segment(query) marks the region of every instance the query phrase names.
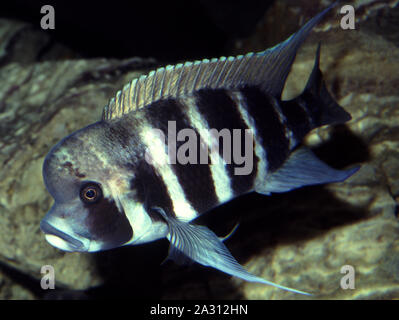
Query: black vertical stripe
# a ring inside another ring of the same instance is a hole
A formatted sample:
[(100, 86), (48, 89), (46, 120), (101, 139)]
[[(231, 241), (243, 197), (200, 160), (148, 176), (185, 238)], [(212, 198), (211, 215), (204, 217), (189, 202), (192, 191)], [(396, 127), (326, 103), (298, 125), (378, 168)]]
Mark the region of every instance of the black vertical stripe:
[(136, 172), (136, 176), (130, 181), (130, 188), (135, 191), (135, 200), (143, 204), (152, 220), (162, 220), (162, 217), (158, 214), (152, 214), (151, 207), (161, 207), (169, 216), (175, 217), (175, 213), (173, 209), (173, 204), (168, 192), (167, 187), (161, 177), (157, 175), (155, 168), (144, 160), (142, 160), (138, 165), (133, 168), (134, 172)]
[[(147, 107), (146, 112), (147, 119), (152, 127), (160, 129), (164, 132), (167, 145), (168, 143), (168, 121), (175, 121), (176, 125), (176, 136), (181, 129), (191, 129), (196, 133), (197, 141), (197, 160), (195, 164), (180, 164), (178, 160), (171, 166), (185, 194), (186, 198), (195, 210), (200, 214), (211, 209), (218, 204), (218, 201), (209, 164), (210, 162), (208, 157), (208, 164), (200, 164), (200, 150), (201, 146), (199, 133), (190, 125), (190, 122), (184, 111), (185, 105), (180, 103), (176, 99), (159, 100)], [(176, 146), (176, 153), (180, 146), (184, 144), (187, 141), (177, 141)]]
[(301, 107), (296, 99), (288, 101), (283, 101), (280, 103), (281, 109), (283, 113), (286, 118), (286, 122), (288, 126), (288, 129), (292, 131), (294, 135), (295, 140), (299, 143), (301, 142), (308, 132), (312, 129), (310, 124), (310, 120), (308, 115), (305, 110)]
[[(242, 117), (235, 102), (229, 95), (227, 91), (223, 89), (201, 89), (195, 94), (196, 98), (196, 103), (199, 111), (207, 122), (210, 129), (215, 129), (220, 132), (223, 129), (229, 129), (232, 140), (233, 142), (233, 129), (241, 129), (241, 144), (242, 154), (244, 154), (245, 140), (245, 129), (249, 129)], [(231, 179), (231, 182), (234, 195), (238, 195), (250, 191), (254, 185), (254, 181), (256, 177), (258, 160), (254, 152), (251, 156), (253, 160), (253, 167), (251, 173), (247, 175), (235, 175), (234, 170), (239, 166), (234, 164), (233, 155), (233, 149), (231, 146), (231, 164), (227, 164), (227, 170)], [(220, 139), (219, 148), (219, 152), (222, 158), (223, 156), (223, 140)]]
[(258, 87), (245, 87), (240, 90), (245, 100), (245, 107), (254, 120), (256, 128), (257, 135), (267, 155), (268, 170), (273, 172), (279, 168), (289, 155), (289, 141), (285, 134), (285, 127), (280, 121), (278, 114), (273, 104), (273, 97), (263, 92)]
[(321, 106), (325, 104), (318, 95), (314, 95), (308, 90), (304, 90), (304, 92), (296, 99), (297, 103), (300, 103), (302, 107), (306, 109), (308, 115), (312, 121), (313, 125), (313, 127), (317, 127), (321, 125), (322, 125), (322, 110)]
[(133, 230), (128, 219), (124, 211), (120, 212), (112, 199), (102, 198), (98, 202), (84, 205), (87, 210), (88, 214), (84, 221), (93, 240), (100, 240), (103, 242), (102, 249), (108, 249), (118, 247), (130, 240), (133, 236)]

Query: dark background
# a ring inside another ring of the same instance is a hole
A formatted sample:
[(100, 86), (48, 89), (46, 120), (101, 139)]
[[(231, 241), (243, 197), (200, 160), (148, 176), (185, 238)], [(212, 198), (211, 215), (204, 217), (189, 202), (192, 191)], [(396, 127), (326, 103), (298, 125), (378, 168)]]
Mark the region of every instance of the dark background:
[(172, 0), (164, 1), (138, 0), (124, 1), (118, 0), (104, 1), (50, 0), (44, 1), (20, 0), (2, 1), (0, 3), (0, 17), (12, 18), (32, 23), (39, 28), (42, 15), (39, 10), (44, 4), (52, 5), (55, 10), (55, 30), (45, 30), (54, 36), (55, 41), (62, 43), (85, 57), (95, 57), (124, 58), (136, 56), (145, 57), (153, 57), (163, 62), (219, 56), (226, 53), (236, 39), (243, 38), (247, 36), (254, 30), (259, 19), (263, 17), (272, 0), (222, 0), (216, 1), (208, 0), (186, 1)]

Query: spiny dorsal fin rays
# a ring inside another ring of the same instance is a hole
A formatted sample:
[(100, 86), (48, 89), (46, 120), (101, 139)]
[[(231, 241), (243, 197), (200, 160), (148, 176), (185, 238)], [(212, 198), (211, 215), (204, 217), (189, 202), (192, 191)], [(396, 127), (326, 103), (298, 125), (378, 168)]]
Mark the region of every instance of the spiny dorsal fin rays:
[(204, 88), (232, 88), (237, 87), (250, 77), (246, 74), (251, 71), (247, 66), (254, 63), (250, 60), (254, 53), (249, 53), (244, 56), (215, 58), (211, 60), (205, 59), (201, 61), (189, 62), (172, 66), (170, 65), (158, 69), (140, 77), (135, 79), (121, 90), (117, 92), (116, 96), (110, 100), (109, 104), (103, 109), (103, 120), (107, 120), (121, 117), (126, 114), (158, 100), (173, 97), (177, 97)]
[(126, 114), (150, 104), (160, 99), (175, 98), (205, 88), (237, 89), (243, 86), (257, 86), (270, 95), (280, 98), (286, 80), (299, 47), (312, 29), (336, 4), (336, 2), (310, 20), (297, 32), (281, 43), (274, 47), (258, 53), (251, 53), (234, 57), (224, 57), (191, 62), (163, 67), (142, 76), (128, 84), (111, 99), (108, 105), (104, 108), (102, 119), (107, 120), (121, 117)]

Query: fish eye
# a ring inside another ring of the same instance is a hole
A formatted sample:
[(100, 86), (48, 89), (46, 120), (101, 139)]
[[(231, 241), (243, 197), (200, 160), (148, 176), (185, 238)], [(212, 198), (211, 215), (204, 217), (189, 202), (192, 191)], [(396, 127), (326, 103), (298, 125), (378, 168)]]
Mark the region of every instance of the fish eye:
[(92, 204), (97, 202), (101, 199), (102, 195), (102, 191), (99, 185), (95, 183), (88, 183), (83, 186), (80, 191), (80, 197), (83, 202), (88, 204)]

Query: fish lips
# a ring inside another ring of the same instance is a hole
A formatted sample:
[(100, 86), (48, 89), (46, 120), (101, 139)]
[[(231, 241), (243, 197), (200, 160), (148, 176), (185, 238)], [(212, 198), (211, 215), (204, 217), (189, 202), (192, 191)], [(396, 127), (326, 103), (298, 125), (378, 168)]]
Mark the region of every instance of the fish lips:
[(75, 237), (71, 236), (57, 228), (48, 222), (43, 219), (40, 224), (40, 228), (45, 235), (47, 241), (53, 246), (64, 251), (75, 252), (87, 252), (89, 248), (90, 242), (85, 239), (80, 240)]

